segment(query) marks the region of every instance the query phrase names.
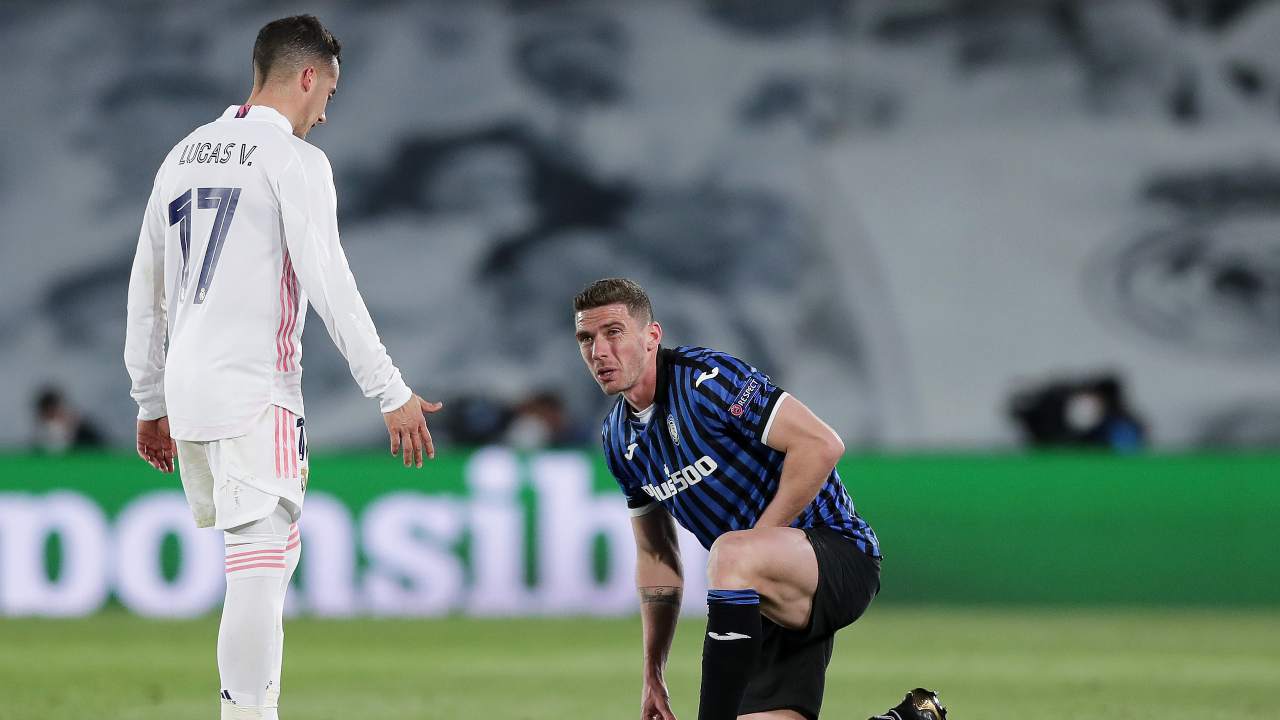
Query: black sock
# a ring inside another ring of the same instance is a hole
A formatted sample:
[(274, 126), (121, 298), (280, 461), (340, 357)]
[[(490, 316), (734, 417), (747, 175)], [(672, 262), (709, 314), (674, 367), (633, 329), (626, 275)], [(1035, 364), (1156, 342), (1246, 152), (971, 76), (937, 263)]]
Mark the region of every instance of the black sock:
[(759, 596), (755, 590), (713, 590), (708, 590), (708, 614), (707, 633), (704, 642), (699, 720), (734, 720), (737, 716), (742, 697), (756, 665), (761, 647), (761, 622), (759, 610)]

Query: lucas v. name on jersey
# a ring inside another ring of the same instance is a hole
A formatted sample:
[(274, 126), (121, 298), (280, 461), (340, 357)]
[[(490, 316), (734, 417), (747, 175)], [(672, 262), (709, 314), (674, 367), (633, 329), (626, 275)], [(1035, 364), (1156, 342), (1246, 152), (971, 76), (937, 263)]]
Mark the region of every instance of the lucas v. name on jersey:
[(251, 157), (258, 146), (241, 144), (234, 142), (218, 143), (203, 142), (186, 144), (179, 154), (178, 165), (197, 164), (226, 164), (237, 158), (240, 165), (252, 166)]

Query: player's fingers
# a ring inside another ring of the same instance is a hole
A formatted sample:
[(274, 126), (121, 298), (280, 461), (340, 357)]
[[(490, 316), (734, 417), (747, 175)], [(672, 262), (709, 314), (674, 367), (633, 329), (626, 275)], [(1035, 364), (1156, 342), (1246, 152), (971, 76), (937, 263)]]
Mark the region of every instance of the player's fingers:
[(671, 712), (670, 708), (662, 704), (656, 703), (651, 706), (645, 708), (642, 714), (643, 720), (676, 720), (675, 715)]
[(144, 453), (143, 458), (154, 468), (158, 470), (162, 470), (162, 466), (153, 449), (149, 446), (143, 446)]
[(390, 452), (393, 457), (399, 453), (399, 436), (398, 431), (389, 428), (390, 446)]
[(422, 439), (418, 431), (418, 427), (414, 427), (409, 433), (413, 444), (413, 455), (415, 466), (421, 468), (423, 464), (423, 453), (424, 449)]
[(424, 421), (420, 429), (421, 440), (427, 459), (435, 459), (435, 451), (432, 437), (428, 428)]
[(401, 449), (402, 460), (405, 467), (410, 467), (412, 451), (412, 442), (408, 435), (407, 431), (402, 429), (398, 431), (400, 437), (399, 441)]
[(438, 402), (428, 401), (424, 399), (420, 399), (420, 406), (423, 413), (434, 413), (442, 409), (444, 403)]

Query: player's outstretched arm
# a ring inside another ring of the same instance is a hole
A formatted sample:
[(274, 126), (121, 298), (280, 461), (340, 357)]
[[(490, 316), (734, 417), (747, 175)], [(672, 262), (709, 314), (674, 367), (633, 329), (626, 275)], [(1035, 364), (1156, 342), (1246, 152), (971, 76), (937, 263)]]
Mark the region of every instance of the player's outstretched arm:
[(659, 505), (649, 512), (633, 517), (632, 524), (637, 552), (636, 581), (641, 603), (644, 675), (641, 720), (677, 720), (671, 709), (664, 676), (666, 663), (679, 615), (682, 600), (683, 580), (675, 524), (671, 516)]
[(174, 460), (176, 453), (176, 445), (171, 437), (167, 416), (152, 420), (138, 420), (137, 425), (137, 452), (139, 456), (159, 471), (167, 473), (172, 473), (174, 469)]
[(412, 394), (408, 402), (395, 410), (383, 414), (390, 438), (390, 448), (392, 456), (402, 453), (405, 468), (413, 464), (421, 469), (424, 453), (428, 459), (434, 459), (435, 453), (433, 442), (424, 415), (437, 412), (443, 407), (442, 403), (427, 401), (416, 394)]
[(789, 525), (815, 497), (845, 450), (844, 445), (835, 431), (796, 398), (787, 395), (779, 403), (766, 442), (768, 446), (786, 454), (777, 492), (756, 523), (756, 527), (784, 527)]
[(337, 226), (336, 201), (331, 168), (322, 153), (301, 155), (284, 170), (276, 183), (288, 253), (302, 289), (340, 351), (348, 362), (352, 375), (366, 397), (378, 398), (390, 434), (392, 454), (404, 451), (406, 467), (413, 461), (420, 467), (423, 451), (431, 458), (435, 454), (422, 412), (435, 412), (440, 406), (425, 401), (412, 393), (386, 351), (357, 287), (341, 245)]

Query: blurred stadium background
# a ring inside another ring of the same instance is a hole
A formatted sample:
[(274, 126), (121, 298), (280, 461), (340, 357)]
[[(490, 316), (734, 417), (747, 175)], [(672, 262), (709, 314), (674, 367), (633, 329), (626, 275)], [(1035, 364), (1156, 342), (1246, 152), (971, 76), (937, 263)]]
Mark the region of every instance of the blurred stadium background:
[[(1280, 562), (1275, 558), (1280, 472), (1280, 3), (1255, 0), (754, 0), (100, 3), (7, 1), (0, 5), (0, 214), (0, 718), (201, 718), (214, 712), (216, 613), (222, 596), (221, 538), (193, 528), (178, 485), (131, 456), (135, 412), (122, 364), (125, 290), (141, 211), (157, 164), (177, 139), (248, 95), (253, 36), (268, 19), (315, 12), (344, 42), (342, 82), (327, 125), (310, 136), (334, 164), (344, 248), (384, 340), (409, 383), (448, 405), (432, 426), (443, 456), (415, 474), (384, 457), (382, 424), (316, 321), (307, 334), (304, 386), (315, 458), (283, 680), (285, 717), (634, 717), (640, 660), (627, 513), (592, 444), (606, 404), (575, 356), (568, 300), (589, 279), (627, 274), (647, 285), (670, 342), (716, 346), (752, 360), (839, 429), (850, 449), (841, 473), (886, 547), (884, 590), (870, 614), (840, 636), (825, 715), (864, 718), (918, 683), (938, 686), (956, 718), (1275, 718), (1280, 655)], [(670, 676), (682, 718), (696, 705), (702, 551), (686, 537), (687, 609)]]

